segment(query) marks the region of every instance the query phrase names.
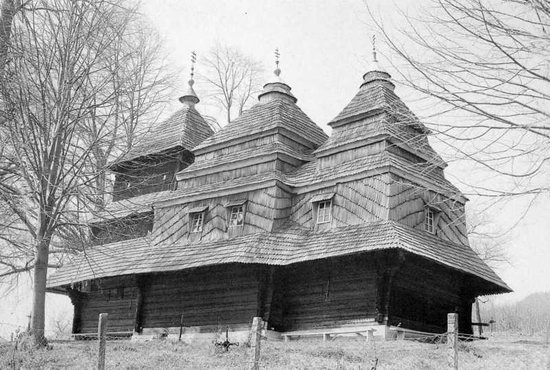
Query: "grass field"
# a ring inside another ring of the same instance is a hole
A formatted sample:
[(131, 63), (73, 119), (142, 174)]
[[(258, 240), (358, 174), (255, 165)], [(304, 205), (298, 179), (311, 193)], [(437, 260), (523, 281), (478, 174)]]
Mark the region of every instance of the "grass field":
[[(348, 338), (338, 338), (330, 342), (323, 342), (319, 340), (300, 340), (287, 343), (281, 342), (262, 342), (261, 368), (272, 369), (371, 369), (378, 358), (376, 369), (441, 369), (446, 367), (446, 345), (428, 344), (408, 341), (374, 342), (368, 343), (363, 340)], [(144, 342), (118, 341), (108, 341), (106, 355), (107, 369), (245, 369), (250, 367), (251, 348), (233, 346), (229, 352), (220, 352), (211, 344), (187, 344), (158, 341)], [(459, 361), (460, 369), (550, 369), (550, 349), (546, 340), (541, 337), (532, 337), (501, 335), (494, 335), (490, 340), (459, 344)], [(97, 342), (66, 342), (52, 344), (53, 348), (48, 350), (14, 351), (13, 346), (9, 344), (0, 344), (0, 369), (92, 369), (97, 367)]]

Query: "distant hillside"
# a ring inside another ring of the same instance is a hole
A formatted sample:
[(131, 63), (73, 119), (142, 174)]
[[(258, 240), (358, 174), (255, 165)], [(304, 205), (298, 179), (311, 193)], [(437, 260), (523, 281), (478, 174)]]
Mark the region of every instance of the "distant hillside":
[(492, 319), (496, 321), (495, 328), (498, 330), (519, 332), (527, 334), (546, 332), (550, 331), (550, 292), (533, 293), (517, 303), (497, 304), (490, 302), (481, 305), (482, 315), (483, 322)]

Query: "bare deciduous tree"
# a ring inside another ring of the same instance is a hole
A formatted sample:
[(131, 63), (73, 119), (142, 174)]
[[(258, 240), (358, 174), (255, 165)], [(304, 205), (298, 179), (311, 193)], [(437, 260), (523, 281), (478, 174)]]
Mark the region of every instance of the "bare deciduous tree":
[[(471, 248), (478, 254), (480, 258), (492, 268), (496, 269), (500, 268), (504, 265), (510, 263), (507, 250), (509, 239), (506, 232), (499, 230), (497, 226), (492, 223), (490, 218), (486, 213), (480, 212), (468, 212), (467, 219), (467, 231)], [(475, 303), (475, 311), (477, 323), (482, 323), (480, 304), (481, 298), (476, 296)], [(480, 337), (483, 333), (482, 327), (477, 326)]]
[(147, 31), (141, 32), (137, 10), (124, 2), (72, 0), (42, 0), (25, 3), (12, 19), (5, 66), (0, 77), (3, 121), (0, 130), (3, 143), (0, 161), (0, 210), (3, 222), (0, 226), (0, 278), (28, 271), (33, 273), (33, 309), (31, 321), (31, 331), (36, 344), (45, 344), (44, 329), (46, 276), (49, 267), (56, 267), (68, 248), (81, 248), (86, 238), (83, 234), (82, 219), (91, 198), (96, 205), (103, 202), (97, 198), (104, 194), (104, 175), (107, 159), (124, 149), (116, 147), (117, 139), (122, 136), (129, 147), (138, 124), (146, 112), (155, 111), (154, 104), (165, 91), (165, 80), (155, 61), (156, 48), (148, 43)]
[(254, 94), (259, 91), (261, 87), (260, 83), (263, 70), (261, 63), (252, 59), (251, 57), (244, 55), (241, 51), (234, 47), (217, 44), (210, 51), (208, 55), (203, 58), (201, 63), (203, 70), (199, 76), (211, 89), (210, 94), (215, 101), (224, 107), (228, 123), (232, 121), (235, 106), (239, 116), (243, 111), (251, 101)]
[(386, 26), (386, 21), (369, 9), (372, 19), (390, 47), (392, 58), (399, 82), (420, 92), (432, 102), (424, 120), (437, 135), (441, 145), (449, 147), (447, 158), (466, 160), (486, 174), (484, 181), (466, 183), (472, 194), (498, 198), (522, 195), (548, 194), (548, 164), (550, 157), (550, 38), (550, 7), (546, 1), (499, 0), (490, 2), (475, 0), (432, 0), (429, 8), (424, 8), (415, 16), (401, 12), (406, 24), (396, 32)]
[(490, 220), (486, 213), (479, 213), (468, 212), (467, 219), (467, 231), (471, 247), (480, 257), (480, 258), (492, 268), (497, 269), (502, 267), (510, 262), (508, 255), (507, 248), (510, 239), (508, 233), (501, 230)]

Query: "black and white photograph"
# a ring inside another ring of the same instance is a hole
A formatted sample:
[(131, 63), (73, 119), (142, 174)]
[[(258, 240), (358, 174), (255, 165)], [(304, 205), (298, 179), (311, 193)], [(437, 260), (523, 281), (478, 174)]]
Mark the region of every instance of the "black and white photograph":
[(539, 0), (0, 0), (0, 369), (367, 369), (550, 369), (550, 1)]

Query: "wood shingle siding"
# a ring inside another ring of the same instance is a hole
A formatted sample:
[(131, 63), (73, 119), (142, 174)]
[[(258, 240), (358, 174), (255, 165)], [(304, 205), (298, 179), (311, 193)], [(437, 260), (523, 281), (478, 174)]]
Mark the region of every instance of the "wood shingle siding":
[(433, 191), (428, 190), (421, 186), (398, 176), (391, 176), (391, 194), (389, 198), (389, 219), (394, 220), (403, 224), (420, 230), (424, 230), (424, 225), (425, 211), (428, 206), (434, 207), (439, 210), (438, 223), (436, 226), (436, 235), (444, 239), (456, 243), (468, 244), (465, 219), (465, 205), (462, 203), (443, 196)]

